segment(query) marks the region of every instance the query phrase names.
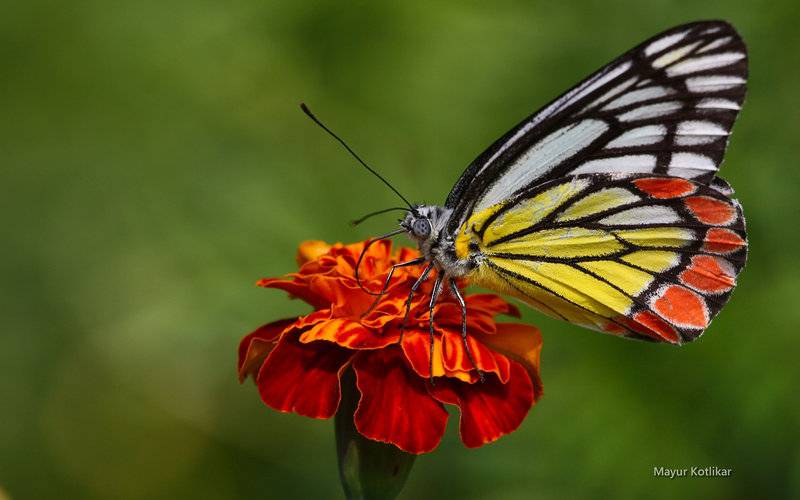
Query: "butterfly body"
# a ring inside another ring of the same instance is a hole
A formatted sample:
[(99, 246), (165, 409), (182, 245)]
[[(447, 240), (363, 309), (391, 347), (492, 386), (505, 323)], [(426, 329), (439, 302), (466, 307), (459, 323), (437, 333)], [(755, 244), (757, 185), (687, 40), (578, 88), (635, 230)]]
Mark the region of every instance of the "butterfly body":
[(412, 209), (400, 223), (401, 228), (403, 228), (411, 239), (417, 242), (421, 254), (426, 261), (432, 263), (437, 271), (448, 277), (458, 279), (465, 277), (478, 266), (478, 258), (474, 255), (458, 255), (456, 251), (455, 239), (447, 229), (446, 224), (453, 210), (440, 206), (418, 205)]
[(673, 28), (640, 44), (593, 74), (506, 133), (469, 165), (441, 206), (412, 206), (399, 226), (418, 244), (426, 269), (419, 284), (435, 269), (437, 273), (430, 311), (445, 282), (458, 297), (457, 279), (512, 295), (544, 313), (581, 326), (624, 337), (679, 344), (698, 338), (728, 299), (746, 259), (747, 247), (744, 217), (729, 185), (717, 175), (733, 124), (744, 99), (747, 70), (746, 47), (734, 28), (722, 21), (702, 21)]

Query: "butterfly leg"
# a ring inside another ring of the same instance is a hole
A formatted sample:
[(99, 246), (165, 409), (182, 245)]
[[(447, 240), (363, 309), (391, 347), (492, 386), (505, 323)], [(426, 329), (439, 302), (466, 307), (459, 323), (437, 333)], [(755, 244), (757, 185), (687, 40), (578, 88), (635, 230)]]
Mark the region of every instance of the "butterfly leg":
[(434, 384), (433, 367), (433, 362), (435, 346), (434, 338), (434, 307), (438, 299), (442, 289), (442, 284), (444, 277), (443, 275), (439, 274), (434, 283), (429, 304), (429, 325), (430, 347), (429, 374), (430, 381), (432, 385)]
[(398, 344), (402, 343), (404, 331), (405, 330), (410, 311), (410, 308), (414, 295), (419, 288), (427, 279), (434, 266), (430, 263), (423, 271), (419, 278), (417, 280), (412, 286), (406, 301), (404, 317), (400, 327), (400, 337), (398, 341)]
[(482, 371), (478, 368), (468, 343), (467, 332), (467, 310), (465, 301), (456, 283), (455, 279), (450, 278), (449, 283), (450, 288), (457, 300), (461, 308), (462, 317), (461, 326), (461, 335), (463, 344), (467, 354), (467, 356), (473, 367), (477, 371), (480, 381), (484, 382), (485, 378)]
[(361, 316), (362, 318), (371, 312), (377, 305), (389, 286), (391, 279), (393, 276), (395, 269), (410, 266), (422, 264), (426, 260), (421, 257), (410, 261), (409, 261), (393, 265), (390, 269), (380, 292), (371, 305)]

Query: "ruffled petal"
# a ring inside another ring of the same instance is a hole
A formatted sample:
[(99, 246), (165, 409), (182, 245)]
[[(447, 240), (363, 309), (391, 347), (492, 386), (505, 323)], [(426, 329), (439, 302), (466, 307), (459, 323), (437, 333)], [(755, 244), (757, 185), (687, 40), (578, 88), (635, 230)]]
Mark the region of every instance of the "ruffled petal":
[(309, 314), (298, 318), (294, 327), (299, 330), (312, 326), (324, 321), (330, 320), (331, 316), (331, 311), (328, 309), (319, 309), (321, 310), (316, 310)]
[(312, 293), (318, 296), (325, 297), (327, 301), (326, 307), (331, 309), (334, 317), (349, 317), (358, 318), (367, 310), (374, 300), (374, 298), (361, 290), (355, 285), (351, 287), (341, 278), (319, 277), (310, 277), (310, 289)]
[[(430, 365), (430, 336), (427, 331), (417, 330), (406, 330), (403, 336), (402, 345), (403, 352), (412, 369), (421, 377), (426, 379), (430, 377), (431, 368)], [(441, 354), (442, 352), (442, 343), (440, 335), (434, 335), (434, 351), (433, 376), (438, 377), (445, 376), (446, 374)], [(467, 375), (466, 380), (470, 380)]]
[(295, 335), (284, 335), (276, 346), (270, 353), (259, 372), (257, 381), (262, 400), (269, 406), (281, 412), (291, 412), (314, 418), (329, 418), (335, 414), (341, 396), (340, 377), (354, 353), (329, 342), (316, 342), (305, 344), (299, 342)]
[(526, 370), (519, 363), (511, 362), (509, 382), (503, 385), (496, 377), (488, 377), (484, 383), (466, 384), (445, 379), (437, 382), (435, 386), (428, 384), (428, 390), (435, 398), (444, 403), (457, 405), (461, 413), (459, 430), (462, 440), (467, 447), (474, 448), (496, 440), (502, 436), (516, 430), (524, 419), (533, 404), (533, 388)]
[(323, 340), (333, 342), (343, 347), (356, 350), (367, 349), (379, 349), (398, 342), (399, 338), (399, 332), (394, 333), (370, 330), (358, 322), (345, 318), (340, 318), (321, 322), (314, 325), (300, 335), (300, 341), (305, 343)]
[(444, 330), (442, 334), (443, 343), (442, 356), (446, 370), (454, 372), (470, 372), (477, 368), (483, 372), (496, 374), (502, 383), (506, 383), (509, 376), (509, 361), (505, 356), (494, 353), (485, 345), (477, 340), (473, 335), (467, 335), (467, 343), (475, 363), (475, 367), (469, 358), (461, 334), (450, 330)]
[[(460, 332), (462, 321), (462, 311), (460, 305), (454, 302), (441, 302), (434, 310), (435, 323), (440, 326), (445, 326), (457, 328)], [(480, 309), (474, 309), (467, 305), (467, 327), (469, 332), (478, 331), (486, 333), (494, 333), (495, 330), (493, 316), (492, 314)], [(423, 317), (427, 320), (429, 316), (426, 312)]]
[(312, 291), (308, 284), (302, 281), (296, 279), (274, 278), (262, 278), (255, 283), (260, 287), (269, 288), (273, 288), (282, 290), (288, 293), (293, 297), (299, 298), (316, 309), (326, 308), (330, 307), (330, 302), (326, 297), (318, 295), (315, 291)]
[(476, 338), (493, 350), (506, 356), (522, 364), (526, 368), (534, 387), (536, 401), (543, 395), (543, 387), (540, 375), (540, 355), (542, 347), (542, 337), (539, 329), (530, 325), (511, 323), (497, 323), (497, 333), (490, 335), (475, 334)]
[(238, 362), (237, 364), (240, 383), (244, 381), (248, 376), (252, 376), (254, 381), (260, 367), (284, 330), (295, 322), (297, 318), (287, 318), (263, 325), (243, 338), (240, 342), (238, 350)]
[(431, 451), (436, 448), (445, 430), (448, 414), (443, 405), (432, 397), (426, 389), (425, 382), (408, 368), (398, 348), (391, 347), (378, 351), (358, 354), (353, 363), (361, 398), (354, 416), (355, 425), (359, 433), (370, 439), (390, 443), (407, 452), (417, 454)]
[(362, 324), (370, 328), (380, 329), (393, 321), (399, 323), (402, 319), (405, 313), (405, 296), (402, 300), (389, 297), (378, 302), (378, 305), (368, 314), (361, 319)]

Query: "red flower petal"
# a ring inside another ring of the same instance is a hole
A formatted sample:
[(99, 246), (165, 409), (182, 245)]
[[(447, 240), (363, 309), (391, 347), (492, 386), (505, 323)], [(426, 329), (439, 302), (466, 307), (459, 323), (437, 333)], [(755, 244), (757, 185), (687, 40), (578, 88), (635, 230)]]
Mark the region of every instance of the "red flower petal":
[(237, 364), (240, 384), (249, 375), (255, 379), (259, 369), (265, 359), (274, 346), (278, 338), (283, 331), (297, 319), (295, 318), (288, 318), (263, 325), (243, 338), (240, 343), (238, 350), (238, 362)]
[(284, 412), (291, 412), (314, 418), (329, 418), (335, 414), (341, 396), (340, 381), (341, 374), (354, 353), (329, 342), (315, 342), (303, 345), (294, 335), (286, 335), (279, 342), (266, 359), (258, 375), (258, 386), (263, 401), (272, 408)]
[(527, 372), (519, 363), (511, 362), (511, 371), (509, 382), (504, 384), (494, 377), (488, 377), (484, 383), (468, 384), (443, 379), (437, 380), (435, 386), (428, 385), (428, 390), (435, 398), (444, 403), (457, 405), (461, 410), (460, 427), (460, 434), (465, 446), (473, 448), (491, 442), (517, 429), (529, 411), (533, 403), (534, 390)]
[(373, 440), (390, 443), (407, 452), (417, 454), (432, 451), (438, 444), (445, 430), (448, 414), (443, 405), (434, 399), (426, 389), (424, 381), (410, 370), (405, 363), (399, 349), (391, 347), (378, 351), (361, 353), (354, 360), (353, 364), (361, 397), (354, 419), (357, 430), (366, 437)]

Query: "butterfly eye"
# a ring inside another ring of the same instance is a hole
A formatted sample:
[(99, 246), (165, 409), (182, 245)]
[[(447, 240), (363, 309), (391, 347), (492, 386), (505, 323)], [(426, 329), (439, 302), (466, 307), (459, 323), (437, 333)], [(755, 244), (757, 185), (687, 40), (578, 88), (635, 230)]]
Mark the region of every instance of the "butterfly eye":
[(420, 238), (427, 238), (430, 234), (431, 230), (430, 223), (427, 219), (422, 218), (414, 220), (412, 225), (412, 229), (415, 235)]

